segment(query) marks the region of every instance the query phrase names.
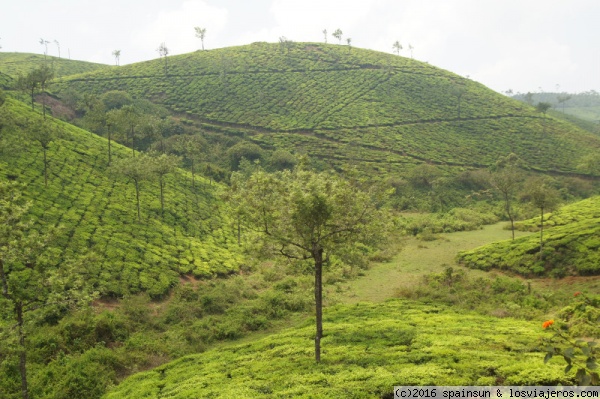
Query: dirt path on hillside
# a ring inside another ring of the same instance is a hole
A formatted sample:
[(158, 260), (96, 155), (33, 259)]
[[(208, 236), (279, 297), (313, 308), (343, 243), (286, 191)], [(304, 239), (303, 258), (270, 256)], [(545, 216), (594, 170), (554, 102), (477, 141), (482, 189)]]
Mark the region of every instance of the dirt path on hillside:
[[(364, 275), (346, 284), (343, 289), (343, 293), (335, 295), (335, 302), (351, 304), (363, 301), (380, 302), (396, 296), (396, 292), (404, 287), (409, 287), (420, 283), (423, 276), (429, 273), (443, 271), (446, 266), (461, 268), (455, 264), (455, 255), (462, 250), (472, 249), (499, 240), (510, 239), (510, 231), (504, 230), (505, 222), (492, 225), (485, 226), (482, 230), (442, 234), (438, 240), (426, 242), (412, 237), (406, 238), (404, 247), (401, 251), (391, 262), (374, 264)], [(469, 270), (470, 275), (487, 274), (481, 271)], [(517, 237), (532, 233), (515, 232)]]

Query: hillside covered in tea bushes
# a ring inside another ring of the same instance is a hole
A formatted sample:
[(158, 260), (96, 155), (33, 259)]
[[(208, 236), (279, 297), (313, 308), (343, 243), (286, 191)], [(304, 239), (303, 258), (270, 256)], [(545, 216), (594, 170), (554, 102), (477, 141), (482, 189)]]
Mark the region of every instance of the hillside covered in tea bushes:
[(285, 42), (280, 44), (259, 43), (167, 57), (115, 68), (106, 68), (63, 79), (54, 85), (57, 94), (71, 92), (100, 94), (113, 90), (125, 91), (138, 98), (145, 98), (165, 106), (204, 129), (248, 138), (266, 148), (278, 148), (305, 153), (322, 159), (341, 170), (354, 163), (370, 173), (400, 173), (426, 162), (451, 170), (486, 167), (512, 152), (524, 160), (532, 170), (565, 174), (579, 173), (578, 166), (582, 158), (600, 150), (600, 137), (565, 122), (540, 113), (533, 107), (495, 92), (478, 83), (420, 61), (364, 49), (336, 45)]
[[(537, 234), (491, 244), (469, 251), (461, 252), (458, 256), (459, 263), (469, 267), (485, 270), (497, 269), (520, 274), (524, 276), (545, 276), (562, 277), (566, 275), (600, 275), (600, 197), (596, 196), (576, 203), (565, 206), (553, 213), (545, 216), (543, 238), (543, 250), (540, 258), (540, 235)], [(518, 228), (531, 231), (539, 231), (541, 223), (540, 216), (517, 224)]]
[[(35, 228), (43, 232), (55, 226), (61, 229), (53, 245), (57, 253), (57, 262), (85, 255), (91, 257), (88, 263), (88, 277), (102, 295), (120, 295), (145, 291), (154, 297), (163, 295), (185, 275), (203, 277), (230, 273), (237, 270), (242, 260), (233, 231), (233, 226), (227, 207), (219, 197), (221, 188), (204, 179), (196, 177), (195, 185), (188, 173), (178, 169), (165, 177), (164, 198), (164, 214), (161, 210), (160, 190), (157, 178), (140, 181), (141, 220), (137, 221), (136, 194), (133, 181), (120, 175), (118, 170), (108, 166), (107, 140), (60, 121), (48, 118), (42, 129), (53, 132), (54, 137), (47, 145), (47, 186), (44, 180), (44, 149), (33, 135), (42, 123), (42, 117), (20, 102), (10, 100), (1, 108), (4, 123), (9, 122), (2, 130), (3, 149), (0, 153), (0, 178), (24, 184), (24, 196), (33, 203), (29, 214), (35, 221)], [(112, 142), (113, 162), (133, 156), (130, 150)]]

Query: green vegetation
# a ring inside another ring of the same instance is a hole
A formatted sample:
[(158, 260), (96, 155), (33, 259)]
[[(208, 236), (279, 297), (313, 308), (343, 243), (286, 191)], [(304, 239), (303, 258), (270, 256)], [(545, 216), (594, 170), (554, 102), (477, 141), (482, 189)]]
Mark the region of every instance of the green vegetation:
[(323, 304), (323, 269), (333, 254), (342, 259), (350, 257), (356, 252), (368, 253), (375, 250), (386, 234), (390, 232), (386, 225), (389, 215), (377, 208), (377, 200), (382, 201), (382, 197), (362, 190), (358, 182), (348, 182), (326, 173), (319, 174), (299, 169), (269, 174), (263, 171), (258, 171), (247, 177), (237, 172), (232, 179), (231, 201), (238, 206), (239, 222), (261, 235), (263, 241), (272, 248), (272, 253), (277, 253), (289, 259), (304, 260), (310, 259), (314, 263), (316, 322), (315, 349), (315, 357), (317, 364), (321, 359), (321, 350), (320, 343), (323, 336), (322, 314)]
[[(600, 248), (600, 212), (600, 197), (595, 197), (562, 208), (554, 214), (549, 216), (547, 224), (555, 226), (545, 231), (543, 252), (539, 255), (540, 247), (539, 237), (529, 236), (511, 241), (504, 241), (488, 245), (469, 251), (461, 252), (458, 257), (459, 262), (469, 267), (485, 270), (495, 269), (511, 271), (526, 276), (548, 276), (561, 277), (567, 275), (600, 275), (600, 258), (598, 249)], [(516, 225), (530, 228), (540, 222), (539, 218)]]
[[(501, 96), (479, 84), (421, 62), (377, 52), (346, 46), (293, 42), (281, 36), (279, 44), (264, 43), (171, 56), (164, 42), (159, 48), (160, 59), (116, 68), (34, 55), (0, 54), (0, 238), (0, 396), (57, 399), (115, 397), (254, 397), (388, 397), (393, 384), (535, 385), (584, 382), (575, 367), (566, 374), (558, 358), (544, 366), (541, 321), (548, 317), (569, 319), (571, 337), (597, 334), (583, 326), (598, 311), (578, 302), (562, 310), (571, 284), (597, 292), (598, 279), (523, 279), (499, 274), (505, 272), (531, 276), (600, 275), (600, 196), (545, 214), (555, 202), (590, 196), (600, 172), (600, 136), (559, 119), (546, 98), (529, 105)], [(513, 240), (471, 249), (511, 235), (494, 223), (503, 218), (511, 221)], [(543, 238), (520, 230), (539, 231), (541, 213), (544, 229)], [(316, 363), (311, 356), (316, 320)], [(390, 263), (370, 264), (390, 260), (401, 246), (405, 250)], [(196, 28), (197, 37), (204, 43), (205, 28)], [(559, 103), (564, 107), (574, 99), (562, 96)], [(454, 264), (457, 250), (460, 262), (473, 269)], [(398, 295), (408, 300), (383, 301)], [(117, 65), (121, 51), (113, 51)], [(342, 31), (333, 36), (341, 43)], [(367, 299), (381, 304), (358, 303)]]
[(15, 79), (19, 75), (25, 75), (37, 67), (43, 64), (49, 64), (52, 68), (57, 78), (65, 76), (89, 72), (100, 69), (109, 68), (107, 65), (55, 57), (36, 54), (20, 53), (0, 52), (0, 70), (2, 70), (1, 76), (5, 74)]
[[(105, 139), (90, 134), (66, 124), (53, 120), (47, 122), (49, 128), (60, 131), (60, 138), (55, 138), (43, 148), (28, 140), (17, 142), (17, 137), (27, 137), (26, 132), (35, 130), (40, 118), (23, 105), (13, 101), (7, 101), (8, 115), (14, 122), (14, 128), (3, 130), (2, 134), (19, 149), (13, 152), (0, 154), (1, 178), (26, 184), (25, 197), (34, 201), (30, 213), (40, 231), (56, 226), (62, 226), (63, 232), (58, 239), (56, 247), (60, 254), (59, 262), (88, 253), (95, 253), (98, 259), (90, 264), (88, 279), (102, 295), (121, 295), (143, 291), (157, 297), (164, 295), (178, 282), (181, 275), (193, 275), (199, 277), (228, 274), (238, 269), (242, 259), (234, 239), (232, 224), (225, 205), (217, 198), (220, 189), (196, 178), (194, 190), (188, 173), (178, 170), (172, 174), (164, 175), (161, 183), (157, 179), (144, 182), (141, 191), (142, 215), (138, 222), (134, 186), (108, 169)], [(113, 158), (125, 159), (131, 156), (123, 147), (113, 143)], [(164, 214), (161, 210), (160, 184), (166, 184), (168, 188), (164, 190)], [(46, 163), (48, 167), (47, 188), (44, 182)], [(42, 155), (47, 152), (47, 159)]]
[[(125, 90), (136, 98), (146, 98), (166, 106), (206, 130), (245, 137), (266, 148), (275, 148), (304, 153), (323, 160), (340, 170), (346, 170), (349, 164), (356, 164), (370, 174), (403, 173), (425, 162), (444, 166), (445, 171), (490, 166), (501, 156), (514, 153), (534, 170), (576, 174), (579, 158), (600, 150), (600, 137), (553, 118), (544, 118), (531, 107), (498, 94), (477, 83), (412, 59), (361, 49), (346, 50), (345, 46), (290, 42), (285, 52), (276, 44), (256, 43), (252, 45), (197, 52), (169, 57), (168, 79), (164, 77), (164, 66), (161, 59), (93, 72), (80, 76), (66, 78), (55, 86), (59, 94), (72, 90), (100, 95), (111, 90)], [(453, 93), (460, 87), (460, 97)]]
[(238, 395), (250, 398), (303, 397), (355, 397), (374, 398), (389, 397), (393, 385), (541, 385), (572, 384), (573, 376), (564, 374), (558, 360), (545, 367), (537, 342), (541, 334), (540, 324), (509, 319), (497, 319), (464, 312), (458, 312), (441, 305), (426, 305), (397, 300), (379, 304), (362, 303), (352, 306), (338, 306), (327, 309), (323, 316), (328, 331), (322, 342), (327, 355), (316, 367), (308, 345), (312, 336), (312, 327), (306, 327), (285, 331), (251, 343), (222, 348), (198, 355), (188, 356), (148, 372), (141, 373), (126, 380), (105, 397), (120, 398), (166, 397), (171, 398), (198, 397), (230, 397)]

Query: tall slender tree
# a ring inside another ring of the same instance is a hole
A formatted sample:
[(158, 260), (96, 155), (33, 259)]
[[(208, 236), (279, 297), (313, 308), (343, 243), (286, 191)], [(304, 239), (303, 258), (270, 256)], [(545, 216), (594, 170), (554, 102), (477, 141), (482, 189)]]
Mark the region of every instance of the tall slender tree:
[(43, 47), (44, 45), (44, 53), (43, 53), (45, 57), (46, 58), (48, 51), (48, 45), (50, 42), (42, 38), (41, 37), (39, 42)]
[(400, 52), (403, 48), (399, 41), (398, 40), (394, 42), (393, 47), (393, 48), (397, 55), (400, 55)]
[(58, 57), (60, 60), (61, 56), (60, 47), (60, 44), (55, 38), (54, 43), (56, 44), (58, 51)]
[(48, 158), (47, 153), (52, 143), (58, 136), (58, 132), (57, 127), (47, 121), (44, 120), (40, 121), (35, 121), (31, 122), (28, 128), (28, 132), (31, 139), (36, 142), (41, 146), (43, 153), (44, 177), (44, 183), (47, 188), (48, 181)]
[(538, 209), (540, 210), (540, 250), (539, 248), (540, 260), (543, 256), (544, 213), (553, 209), (559, 202), (559, 192), (551, 186), (547, 181), (542, 178), (537, 177), (529, 179), (526, 183), (527, 190), (525, 193), (525, 198), (529, 199), (532, 204)]
[(327, 43), (327, 29), (323, 29), (322, 33), (323, 33), (324, 37), (324, 41), (326, 45)]
[(165, 76), (168, 76), (168, 61), (167, 57), (169, 53), (169, 50), (164, 41), (159, 46), (156, 51), (159, 53), (160, 57), (164, 57), (164, 68)]
[(164, 216), (164, 193), (166, 185), (166, 176), (174, 172), (181, 162), (181, 158), (177, 156), (169, 154), (165, 154), (151, 153), (151, 163), (150, 172), (156, 176), (159, 181), (161, 209), (161, 216)]
[(119, 67), (120, 61), (121, 50), (114, 50), (112, 53), (112, 54), (115, 58), (115, 65)]
[(202, 48), (203, 52), (204, 50), (204, 40), (206, 33), (206, 28), (202, 28), (197, 26), (197, 27), (193, 28), (195, 29), (195, 36), (201, 40)]
[(132, 151), (132, 157), (135, 157), (135, 140), (137, 132), (136, 131), (141, 119), (140, 113), (137, 108), (133, 105), (125, 105), (119, 110), (120, 120), (121, 124), (126, 127), (126, 131), (125, 135), (130, 139)]
[(141, 223), (140, 188), (142, 182), (149, 179), (152, 175), (152, 169), (153, 163), (149, 156), (145, 154), (140, 154), (140, 156), (133, 158), (125, 158), (115, 161), (111, 167), (113, 171), (129, 179), (134, 183), (136, 197), (137, 221)]

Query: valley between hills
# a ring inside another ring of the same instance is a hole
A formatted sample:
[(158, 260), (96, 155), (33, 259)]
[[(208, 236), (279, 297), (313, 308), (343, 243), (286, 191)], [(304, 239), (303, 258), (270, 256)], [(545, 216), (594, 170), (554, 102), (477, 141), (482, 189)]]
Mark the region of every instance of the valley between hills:
[(474, 81), (410, 58), (330, 43), (261, 43), (171, 56), (123, 66), (110, 66), (23, 53), (0, 53), (0, 376), (0, 398), (57, 398), (324, 397), (389, 398), (394, 385), (598, 385), (597, 363), (600, 314), (600, 135), (576, 108), (580, 97), (573, 95), (573, 113), (550, 109), (552, 97), (539, 97), (537, 104), (499, 94)]

